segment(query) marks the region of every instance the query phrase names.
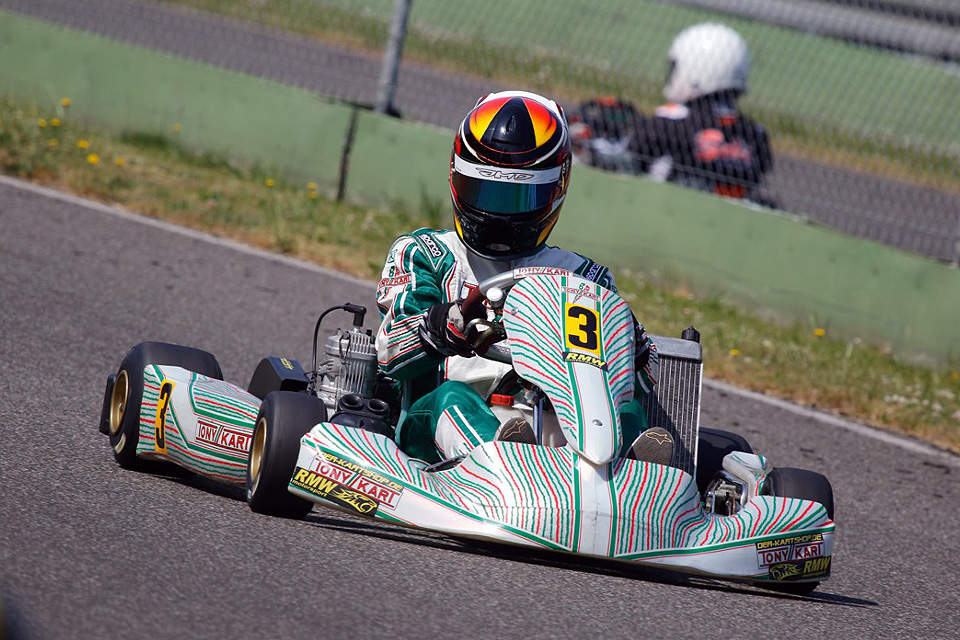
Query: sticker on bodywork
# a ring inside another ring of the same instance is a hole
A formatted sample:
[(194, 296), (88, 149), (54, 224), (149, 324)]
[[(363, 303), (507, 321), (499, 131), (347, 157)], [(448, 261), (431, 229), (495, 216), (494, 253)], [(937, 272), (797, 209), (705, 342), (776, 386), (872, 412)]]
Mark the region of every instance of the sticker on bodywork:
[(566, 303), (564, 316), (565, 318), (564, 331), (567, 350), (579, 350), (587, 352), (600, 359), (599, 314), (595, 309), (576, 304)]
[(379, 507), (396, 508), (403, 491), (403, 486), (380, 475), (362, 468), (355, 464), (329, 453), (322, 453), (315, 456), (309, 469), (297, 467), (290, 484), (364, 515), (373, 515)]
[(830, 574), (831, 556), (827, 556), (800, 561), (775, 564), (769, 567), (769, 576), (774, 580), (780, 581), (803, 580), (819, 579), (827, 577)]
[(245, 454), (249, 453), (252, 437), (250, 429), (229, 425), (215, 423), (199, 419), (196, 434), (196, 443), (211, 449), (237, 454)]
[(157, 405), (157, 409), (155, 423), (155, 452), (165, 455), (167, 453), (165, 437), (165, 422), (166, 414), (170, 405), (172, 394), (176, 383), (168, 379), (164, 379), (161, 384)]
[(289, 484), (348, 509), (364, 515), (374, 515), (378, 507), (377, 501), (344, 487), (340, 484), (315, 472), (297, 466)]
[(592, 355), (569, 351), (563, 353), (565, 362), (570, 362), (586, 364), (596, 367), (602, 370), (606, 370), (606, 362), (597, 357)]
[(771, 579), (781, 581), (818, 579), (828, 576), (830, 572), (831, 556), (824, 556), (824, 541), (822, 532), (790, 536), (755, 543), (759, 569), (766, 568)]
[(758, 564), (761, 569), (775, 564), (798, 561), (823, 556), (824, 545), (822, 533), (814, 533), (785, 537), (759, 542), (755, 545), (757, 554)]

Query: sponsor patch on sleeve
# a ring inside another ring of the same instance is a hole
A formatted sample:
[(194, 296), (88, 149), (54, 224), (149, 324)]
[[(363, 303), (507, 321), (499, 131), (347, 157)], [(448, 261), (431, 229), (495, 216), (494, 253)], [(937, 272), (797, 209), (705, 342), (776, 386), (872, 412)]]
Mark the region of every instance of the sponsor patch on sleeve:
[(438, 241), (427, 231), (422, 233), (414, 233), (413, 238), (428, 258), (435, 271), (439, 268), (444, 258), (446, 257), (448, 250), (442, 243)]
[(381, 279), (378, 284), (378, 296), (382, 296), (386, 292), (395, 287), (403, 287), (409, 284), (412, 280), (412, 273), (398, 273), (390, 277)]

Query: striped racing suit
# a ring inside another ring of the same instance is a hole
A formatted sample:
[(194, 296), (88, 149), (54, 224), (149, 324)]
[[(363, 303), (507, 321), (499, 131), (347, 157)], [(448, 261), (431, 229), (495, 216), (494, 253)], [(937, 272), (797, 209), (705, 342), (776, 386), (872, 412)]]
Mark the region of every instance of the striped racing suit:
[[(510, 366), (480, 358), (448, 357), (444, 359), (432, 358), (421, 342), (418, 329), (430, 306), (463, 299), (480, 281), (515, 268), (537, 266), (565, 269), (615, 291), (614, 278), (607, 268), (578, 254), (548, 246), (529, 256), (510, 261), (494, 261), (479, 257), (465, 246), (454, 231), (421, 229), (397, 239), (390, 249), (377, 290), (377, 298), (381, 321), (376, 338), (379, 365), (384, 374), (400, 382), (403, 397), (401, 417), (395, 436), (398, 446), (410, 456), (433, 462), (463, 454), (483, 442), (492, 440), (500, 423), (486, 404), (486, 400)], [(655, 349), (638, 322), (638, 354), (649, 354), (638, 376), (637, 395), (647, 394), (655, 382), (658, 362)]]

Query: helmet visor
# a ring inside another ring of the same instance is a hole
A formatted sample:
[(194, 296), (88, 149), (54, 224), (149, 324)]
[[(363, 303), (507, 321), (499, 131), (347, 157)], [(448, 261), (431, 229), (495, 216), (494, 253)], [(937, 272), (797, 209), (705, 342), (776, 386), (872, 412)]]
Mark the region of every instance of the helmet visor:
[(536, 251), (545, 240), (547, 235), (559, 216), (559, 208), (547, 208), (541, 213), (528, 215), (494, 216), (485, 212), (478, 212), (455, 204), (455, 217), (461, 237), (466, 245), (476, 253), (486, 258), (499, 260), (516, 258)]
[(454, 155), (454, 165), (451, 175), (451, 185), (455, 196), (462, 204), (471, 209), (503, 216), (528, 214), (548, 208), (557, 199), (562, 172), (560, 167), (548, 169), (498, 168), (470, 163)]

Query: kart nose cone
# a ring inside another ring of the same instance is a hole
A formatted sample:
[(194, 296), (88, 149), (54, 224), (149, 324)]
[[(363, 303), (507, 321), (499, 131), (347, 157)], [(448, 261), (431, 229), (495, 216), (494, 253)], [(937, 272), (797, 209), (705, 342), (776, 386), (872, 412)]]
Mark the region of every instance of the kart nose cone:
[[(583, 448), (575, 447), (585, 458), (596, 465), (605, 464), (614, 458), (619, 448), (619, 438), (615, 441), (609, 438), (609, 430), (603, 430), (606, 431), (603, 435), (608, 437), (586, 437), (581, 440), (580, 444)], [(589, 425), (585, 428), (590, 429), (594, 425)]]
[[(621, 446), (619, 418), (613, 414), (607, 394), (596, 394), (587, 392), (580, 394), (578, 401), (580, 408), (578, 425), (570, 425), (565, 428), (565, 434), (570, 445), (593, 464), (603, 464), (615, 458)], [(600, 369), (586, 364), (575, 363), (576, 373), (583, 389), (605, 388), (606, 384)]]

